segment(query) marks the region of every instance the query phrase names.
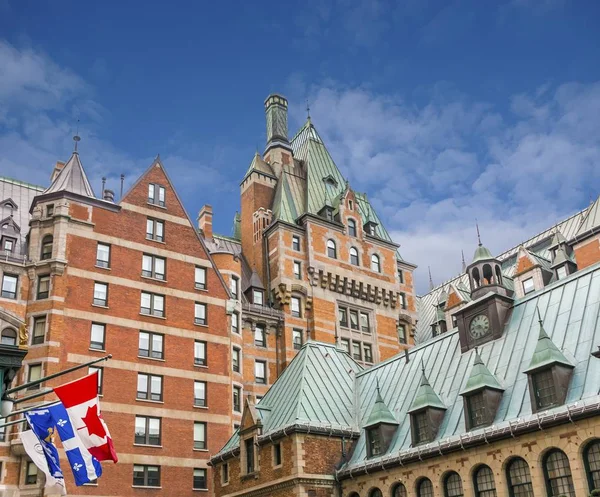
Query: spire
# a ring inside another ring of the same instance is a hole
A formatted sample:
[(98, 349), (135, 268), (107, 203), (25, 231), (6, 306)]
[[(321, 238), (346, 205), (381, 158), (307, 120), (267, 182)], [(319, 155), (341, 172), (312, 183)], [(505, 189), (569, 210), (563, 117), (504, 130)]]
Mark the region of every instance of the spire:
[(538, 341), (528, 368), (525, 371), (525, 373), (534, 371), (543, 367), (555, 364), (561, 364), (568, 367), (575, 367), (564, 355), (552, 341), (545, 331), (539, 309), (536, 305), (538, 317), (539, 329)]
[(434, 286), (432, 278), (431, 270), (430, 266), (428, 266), (429, 278), (429, 289), (430, 291), (434, 289)]
[(309, 122), (311, 121), (310, 110), (309, 101), (310, 100), (306, 99), (306, 105), (307, 117), (307, 121)]
[(389, 424), (398, 425), (397, 421), (385, 403), (381, 395), (378, 378), (376, 378), (376, 399), (365, 427), (371, 427), (382, 423)]
[(465, 259), (464, 252), (461, 248), (462, 267), (462, 272), (465, 273), (466, 271), (466, 264)]
[(267, 151), (270, 147), (279, 145), (284, 147), (290, 149), (290, 144), (288, 134), (288, 121), (287, 117), (288, 105), (287, 99), (281, 95), (277, 94), (272, 94), (264, 101), (267, 125)]
[(478, 247), (475, 252), (472, 263), (481, 260), (493, 259), (491, 252), (487, 248), (482, 245), (481, 239), (480, 232), (477, 219), (476, 220), (476, 226), (478, 241)]
[(77, 149), (77, 145), (80, 139), (76, 134), (73, 139), (75, 143), (74, 150), (70, 158), (54, 179), (49, 188), (44, 191), (44, 194), (64, 191), (88, 197), (96, 198), (89, 182), (86, 174), (81, 163)]
[(445, 405), (442, 402), (431, 386), (425, 373), (423, 361), (421, 365), (422, 371), (421, 382), (414, 399), (408, 411), (410, 413), (426, 408), (446, 409)]
[(496, 378), (485, 365), (478, 352), (477, 348), (474, 349), (475, 356), (470, 375), (464, 390), (459, 395), (463, 395), (477, 391), (484, 388), (488, 388), (501, 391), (504, 390)]
[(74, 145), (74, 149), (73, 153), (78, 153), (78, 142), (82, 139), (76, 134), (77, 135), (73, 136)]
[(476, 221), (476, 226), (478, 241), (478, 246), (481, 247), (482, 245), (480, 234), (477, 218)]

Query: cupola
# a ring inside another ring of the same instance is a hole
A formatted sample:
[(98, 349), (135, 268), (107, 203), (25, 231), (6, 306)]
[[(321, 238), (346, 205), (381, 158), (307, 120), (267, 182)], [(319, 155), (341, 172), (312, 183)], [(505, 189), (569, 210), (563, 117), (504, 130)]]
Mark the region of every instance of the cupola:
[(467, 268), (467, 273), (469, 277), (472, 298), (476, 299), (490, 292), (507, 296), (508, 292), (503, 283), (503, 278), (501, 264), (499, 260), (493, 256), (489, 249), (482, 245), (478, 227), (477, 227), (478, 239), (478, 245), (471, 263)]
[(431, 386), (427, 378), (423, 366), (421, 381), (414, 399), (408, 411), (410, 418), (412, 441), (413, 446), (430, 442), (434, 440), (445, 415), (446, 407)]
[(386, 453), (396, 432), (398, 425), (397, 421), (385, 403), (380, 392), (379, 384), (377, 381), (377, 396), (369, 417), (365, 426), (367, 441), (367, 453), (368, 457), (375, 457)]

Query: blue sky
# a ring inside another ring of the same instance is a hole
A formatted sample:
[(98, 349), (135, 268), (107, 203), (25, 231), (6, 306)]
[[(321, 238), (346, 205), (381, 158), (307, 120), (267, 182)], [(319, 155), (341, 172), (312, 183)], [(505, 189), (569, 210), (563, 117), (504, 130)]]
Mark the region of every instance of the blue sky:
[(305, 120), (305, 99), (310, 101), (312, 118), (338, 165), (355, 189), (367, 192), (407, 259), (418, 263), (417, 289), (427, 289), (427, 265), (437, 284), (459, 271), (461, 248), (469, 259), (475, 247), (474, 219), (478, 217), (484, 243), (498, 253), (581, 208), (600, 193), (600, 2), (555, 0), (451, 1), (408, 0), (403, 2), (372, 0), (225, 2), (144, 2), (108, 2), (0, 0), (0, 174), (46, 185), (54, 161), (68, 159), (77, 118), (80, 122), (81, 157), (97, 192), (104, 174), (116, 190), (121, 172), (132, 182), (159, 152), (193, 218), (204, 202), (214, 205), (216, 230), (227, 234), (239, 201), (239, 182), (256, 149), (263, 150), (265, 139), (263, 100), (271, 92), (282, 92), (290, 99), (290, 133)]

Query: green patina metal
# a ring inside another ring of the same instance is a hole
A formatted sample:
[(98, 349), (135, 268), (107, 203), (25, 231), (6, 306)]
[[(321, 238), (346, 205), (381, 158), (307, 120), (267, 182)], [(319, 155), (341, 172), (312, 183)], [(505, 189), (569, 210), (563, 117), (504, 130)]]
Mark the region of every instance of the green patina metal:
[(561, 364), (570, 367), (574, 367), (574, 366), (557, 347), (544, 330), (543, 324), (538, 308), (539, 335), (537, 343), (531, 360), (528, 367), (524, 372), (530, 372), (555, 364)]
[(378, 385), (377, 390), (377, 397), (372, 409), (369, 417), (365, 426), (367, 428), (380, 424), (392, 424), (397, 425), (398, 423), (396, 419), (391, 412), (385, 403), (381, 395), (380, 390)]
[(502, 391), (504, 390), (496, 378), (485, 365), (478, 352), (479, 351), (475, 351), (475, 359), (465, 388), (461, 391), (461, 395), (467, 394), (486, 388)]
[(412, 413), (420, 410), (426, 408), (446, 409), (446, 407), (431, 386), (423, 369), (420, 384), (413, 401), (407, 413)]

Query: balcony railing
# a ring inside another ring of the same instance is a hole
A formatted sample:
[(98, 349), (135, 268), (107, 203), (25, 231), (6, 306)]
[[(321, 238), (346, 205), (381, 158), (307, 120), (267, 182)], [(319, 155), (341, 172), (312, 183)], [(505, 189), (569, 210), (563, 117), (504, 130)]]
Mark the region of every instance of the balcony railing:
[(249, 303), (242, 303), (242, 310), (246, 312), (250, 312), (272, 317), (280, 318), (282, 319), (284, 315), (283, 311), (270, 307)]

